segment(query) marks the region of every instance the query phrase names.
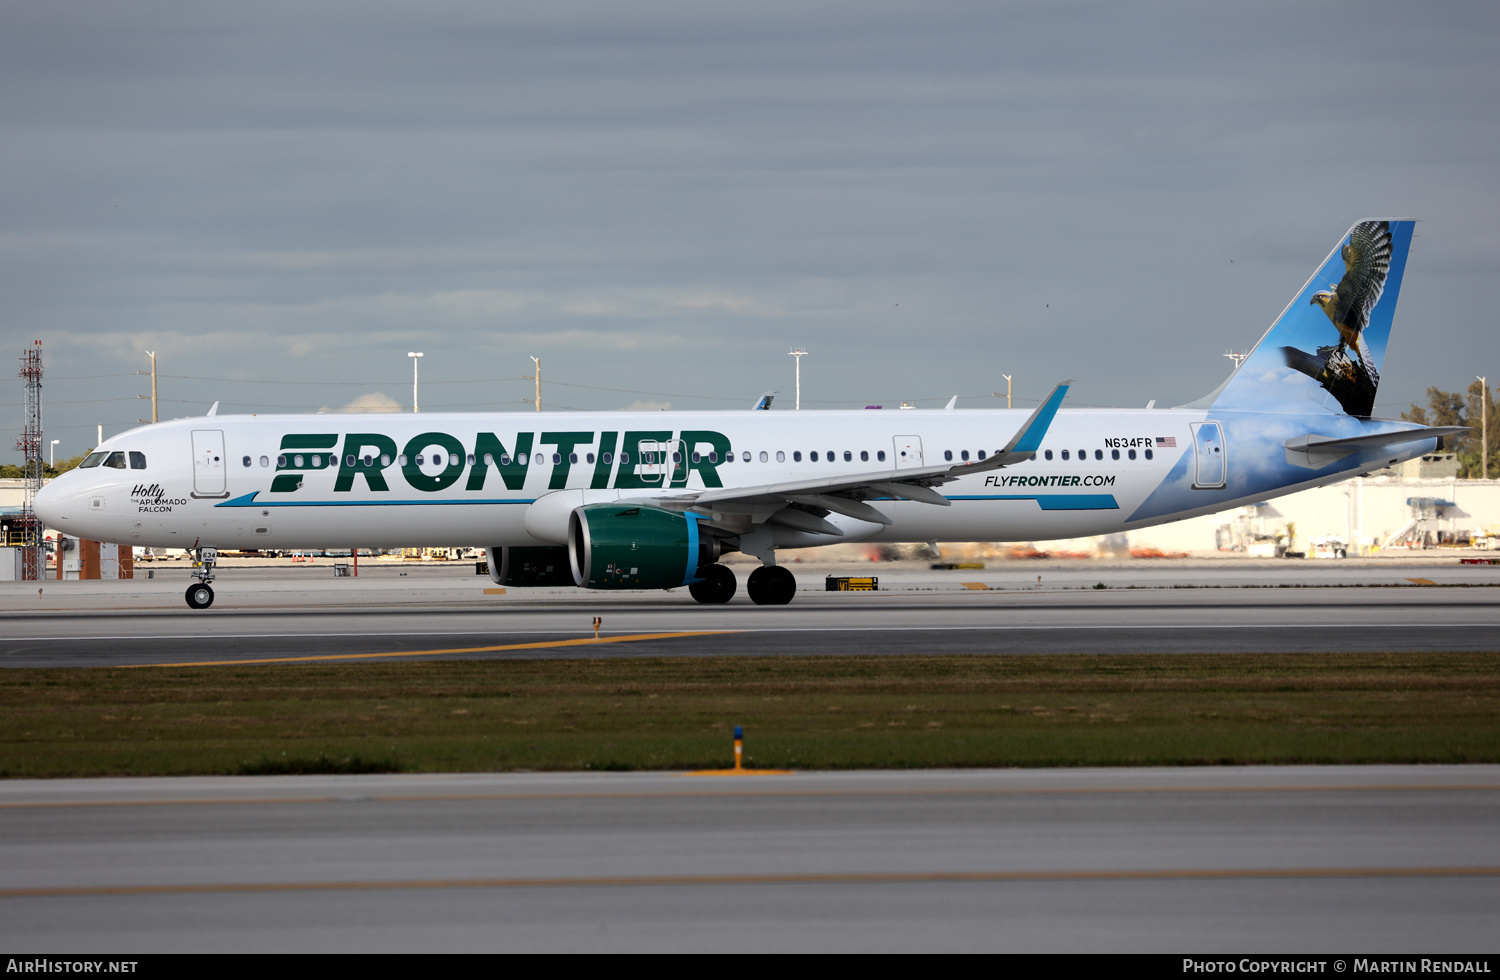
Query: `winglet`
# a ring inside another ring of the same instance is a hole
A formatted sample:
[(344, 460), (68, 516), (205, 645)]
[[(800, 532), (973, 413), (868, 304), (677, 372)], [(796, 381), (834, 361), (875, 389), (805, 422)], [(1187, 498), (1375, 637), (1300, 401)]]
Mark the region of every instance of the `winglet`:
[(1073, 381), (1069, 379), (1058, 384), (1040, 406), (1036, 409), (1017, 433), (999, 454), (1003, 457), (1013, 454), (1034, 453), (1038, 450)]

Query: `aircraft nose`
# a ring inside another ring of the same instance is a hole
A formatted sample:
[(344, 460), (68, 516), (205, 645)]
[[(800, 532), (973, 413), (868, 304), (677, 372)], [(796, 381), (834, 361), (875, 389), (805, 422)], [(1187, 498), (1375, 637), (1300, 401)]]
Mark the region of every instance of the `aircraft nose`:
[(34, 511), (44, 525), (57, 527), (70, 516), (68, 512), (68, 504), (72, 497), (68, 490), (57, 486), (55, 480), (41, 488), (34, 500)]

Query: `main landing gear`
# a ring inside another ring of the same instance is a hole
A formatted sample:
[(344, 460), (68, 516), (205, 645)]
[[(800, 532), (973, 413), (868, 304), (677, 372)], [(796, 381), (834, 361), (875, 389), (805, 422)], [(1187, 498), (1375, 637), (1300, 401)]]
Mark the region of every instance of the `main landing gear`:
[(756, 605), (784, 605), (789, 603), (795, 595), (796, 589), (795, 577), (785, 567), (774, 565), (765, 565), (754, 570), (747, 579), (746, 588), (750, 598)]
[(185, 597), (188, 606), (195, 610), (208, 608), (214, 602), (214, 592), (210, 584), (214, 577), (214, 569), (217, 559), (217, 550), (212, 548), (198, 548), (195, 554), (193, 568), (189, 575), (198, 580), (187, 588)]
[[(746, 590), (752, 602), (758, 605), (785, 605), (791, 601), (796, 591), (795, 577), (786, 568), (779, 566), (762, 566), (751, 572), (746, 583)], [(734, 573), (722, 563), (700, 566), (697, 573), (700, 580), (689, 585), (690, 594), (697, 602), (705, 604), (721, 604), (729, 602), (736, 592), (737, 584)]]
[(737, 582), (733, 572), (723, 564), (711, 564), (699, 567), (698, 572), (699, 580), (689, 585), (690, 594), (698, 602), (704, 604), (725, 604), (736, 594)]

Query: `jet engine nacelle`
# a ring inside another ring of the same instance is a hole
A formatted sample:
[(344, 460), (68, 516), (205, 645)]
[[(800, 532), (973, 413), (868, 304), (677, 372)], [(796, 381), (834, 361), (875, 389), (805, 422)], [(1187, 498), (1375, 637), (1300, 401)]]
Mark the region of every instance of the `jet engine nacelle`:
[(719, 540), (700, 528), (697, 516), (650, 506), (611, 504), (596, 504), (579, 507), (570, 514), (568, 542), (569, 559), (574, 580), (581, 587), (595, 589), (664, 589), (690, 584), (698, 578), (698, 567), (715, 563), (722, 549)]
[(566, 546), (550, 547), (486, 547), (486, 553), (490, 578), (498, 585), (516, 588), (558, 586), (574, 586), (574, 581)]

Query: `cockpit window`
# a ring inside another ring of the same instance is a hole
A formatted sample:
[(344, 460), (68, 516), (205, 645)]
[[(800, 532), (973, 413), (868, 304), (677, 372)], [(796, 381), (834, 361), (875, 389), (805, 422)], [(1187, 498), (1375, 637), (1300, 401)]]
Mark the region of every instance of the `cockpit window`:
[(119, 469), (126, 469), (127, 465), (124, 452), (119, 451), (111, 452), (102, 465), (107, 467)]
[(130, 469), (142, 470), (146, 469), (146, 459), (144, 453), (136, 451), (129, 451)]
[(80, 469), (96, 467), (100, 465), (108, 454), (103, 452), (95, 452), (89, 454), (79, 466)]

